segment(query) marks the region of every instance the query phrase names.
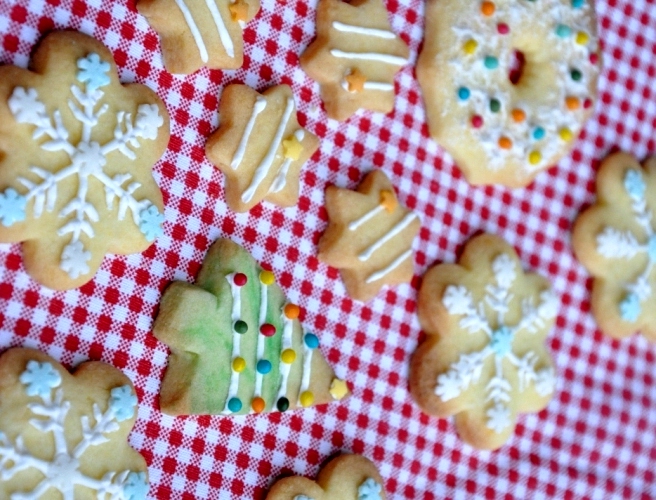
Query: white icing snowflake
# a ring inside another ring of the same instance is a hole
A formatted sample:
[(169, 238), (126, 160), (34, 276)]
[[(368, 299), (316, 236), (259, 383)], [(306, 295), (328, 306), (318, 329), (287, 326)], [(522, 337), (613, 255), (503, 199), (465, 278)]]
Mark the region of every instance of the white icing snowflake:
[[(557, 314), (558, 298), (549, 290), (542, 291), (537, 305), (527, 298), (522, 301), (522, 316), (516, 325), (506, 324), (505, 318), (514, 295), (509, 291), (516, 280), (518, 272), (515, 261), (508, 254), (502, 253), (492, 261), (494, 281), (486, 287), (486, 295), (480, 303), (475, 304), (472, 293), (464, 285), (448, 285), (444, 291), (441, 302), (450, 314), (460, 316), (459, 325), (469, 333), (485, 332), (489, 342), (477, 351), (461, 354), (445, 373), (438, 375), (435, 393), (442, 401), (448, 401), (457, 397), (480, 379), (486, 360), (493, 358), (495, 371), (486, 385), (486, 402), (491, 403), (486, 412), (488, 427), (499, 434), (512, 424), (512, 413), (509, 406), (513, 389), (508, 372), (510, 367), (514, 367), (519, 380), (519, 392), (523, 391), (532, 383), (539, 395), (546, 396), (554, 391), (555, 379), (551, 366), (540, 370), (534, 369), (539, 357), (532, 350), (520, 357), (513, 352), (513, 341), (520, 332), (535, 333), (546, 326)], [(487, 309), (492, 311), (492, 318), (488, 318)]]
[[(8, 100), (8, 107), (17, 123), (33, 125), (32, 140), (40, 142), (39, 147), (56, 158), (67, 157), (69, 163), (56, 171), (51, 171), (45, 166), (34, 165), (30, 166), (31, 178), (20, 176), (17, 181), (28, 190), (23, 195), (10, 186), (0, 193), (0, 223), (7, 228), (26, 219), (27, 202), (33, 202), (32, 216), (38, 219), (46, 212), (53, 212), (59, 199), (61, 182), (71, 177), (77, 177), (76, 191), (58, 213), (61, 223), (56, 231), (59, 236), (71, 235), (61, 254), (60, 266), (73, 280), (90, 272), (88, 262), (92, 257), (82, 237), (92, 239), (96, 232), (94, 228), (100, 218), (97, 207), (89, 199), (89, 193), (101, 185), (104, 189), (107, 209), (111, 210), (118, 199), (118, 219), (123, 221), (129, 209), (135, 223), (149, 242), (162, 234), (163, 215), (150, 199), (137, 199), (134, 194), (141, 186), (130, 173), (117, 174), (112, 177), (105, 172), (109, 155), (113, 153), (112, 163), (136, 159), (135, 151), (142, 146), (140, 139), (155, 140), (164, 121), (156, 104), (142, 104), (138, 106), (136, 116), (122, 111), (117, 112), (112, 138), (101, 143), (98, 139), (97, 127), (110, 106), (104, 102), (105, 92), (101, 89), (111, 83), (109, 73), (111, 65), (94, 52), (77, 60), (77, 83), (71, 86), (67, 105), (72, 115), (81, 128), (81, 135), (78, 139), (72, 124), (66, 125), (59, 108), (50, 115), (43, 96), (34, 88), (15, 87)], [(125, 158), (119, 159), (117, 152)]]
[(51, 434), (56, 449), (51, 460), (43, 459), (43, 452), (36, 455), (26, 448), (23, 437), (19, 435), (13, 444), (4, 433), (0, 432), (0, 482), (7, 482), (24, 470), (37, 469), (43, 476), (31, 490), (11, 493), (10, 500), (28, 500), (37, 499), (52, 489), (61, 493), (63, 500), (74, 500), (77, 486), (95, 489), (98, 500), (145, 500), (148, 489), (145, 472), (131, 471), (109, 471), (100, 479), (83, 474), (81, 465), (86, 452), (94, 447), (110, 441), (108, 435), (118, 431), (120, 427), (118, 423), (133, 417), (136, 411), (137, 399), (130, 386), (115, 387), (111, 390), (106, 411), (101, 412), (97, 404), (93, 404), (93, 419), (86, 415), (80, 416), (81, 434), (79, 442), (74, 446), (68, 445), (65, 429), (71, 403), (64, 399), (63, 391), (60, 387), (62, 377), (50, 362), (28, 361), (26, 369), (19, 377), (28, 396), (38, 396), (41, 402), (32, 402), (27, 405), (30, 412), (37, 417), (30, 420), (29, 424), (43, 434)]

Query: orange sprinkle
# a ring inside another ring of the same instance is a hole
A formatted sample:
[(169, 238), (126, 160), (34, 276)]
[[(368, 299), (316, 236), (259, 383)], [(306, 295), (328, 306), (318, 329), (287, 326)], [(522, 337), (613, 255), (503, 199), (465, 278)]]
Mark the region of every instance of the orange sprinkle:
[(393, 212), (398, 204), (395, 196), (393, 192), (388, 190), (382, 190), (380, 193), (380, 205), (389, 213)]
[(481, 11), (483, 15), (487, 16), (491, 16), (494, 14), (495, 10), (495, 5), (493, 2), (489, 1), (484, 1), (481, 6)]
[(256, 413), (260, 413), (264, 410), (265, 406), (265, 401), (260, 397), (255, 397), (252, 401), (252, 408)]
[(298, 305), (292, 304), (290, 303), (285, 305), (284, 310), (285, 317), (292, 320), (297, 319), (300, 313), (300, 309)]
[(566, 99), (566, 105), (568, 109), (573, 111), (579, 109), (580, 105), (580, 101), (577, 97), (569, 96)]
[(499, 147), (503, 149), (510, 149), (512, 146), (512, 141), (507, 137), (503, 136), (499, 139), (498, 143)]
[(526, 117), (526, 115), (524, 111), (520, 109), (513, 109), (512, 112), (512, 117), (515, 122), (520, 123), (524, 121)]

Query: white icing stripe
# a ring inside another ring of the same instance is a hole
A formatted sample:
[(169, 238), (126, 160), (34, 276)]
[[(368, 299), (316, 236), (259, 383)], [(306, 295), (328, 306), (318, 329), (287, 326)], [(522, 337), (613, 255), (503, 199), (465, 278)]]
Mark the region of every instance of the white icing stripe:
[(349, 32), (369, 36), (388, 39), (395, 39), (396, 35), (392, 32), (388, 30), (373, 28), (364, 27), (343, 23), (335, 20), (332, 24), (333, 28), (339, 31), (344, 32)]
[[(275, 193), (281, 191), (286, 185), (288, 172), (290, 167), (294, 160), (290, 158), (286, 158), (270, 188), (269, 192)], [(301, 143), (305, 135), (303, 129), (299, 129), (293, 133), (295, 137)]]
[(199, 51), (202, 62), (207, 63), (209, 59), (208, 51), (198, 27), (190, 11), (185, 3), (185, 0), (174, 0), (176, 4), (181, 11)]
[(395, 259), (387, 266), (380, 270), (373, 273), (367, 278), (365, 282), (369, 284), (376, 281), (380, 279), (395, 269), (408, 258), (412, 255), (412, 250), (408, 249), (407, 251), (403, 253)]
[(241, 163), (247, 147), (249, 139), (255, 124), (258, 115), (266, 108), (267, 104), (266, 99), (263, 97), (258, 95), (255, 101), (252, 113), (243, 133), (236, 151), (231, 162), (231, 167), (234, 171)]
[(283, 135), (294, 107), (294, 98), (288, 97), (285, 110), (274, 136), (267, 153), (258, 166), (247, 190), (241, 195), (242, 202), (247, 203), (251, 201), (257, 189), (263, 180), (265, 179), (269, 172), (277, 151), (283, 138)]
[(241, 288), (234, 283), (234, 277), (236, 273), (232, 273), (225, 276), (230, 285), (232, 298), (231, 327), (233, 330), (233, 337), (232, 356), (230, 361), (231, 365), (231, 374), (230, 383), (223, 413), (232, 413), (228, 407), (228, 401), (237, 395), (239, 383), (240, 373), (232, 369), (232, 362), (235, 358), (240, 356), (240, 343), (241, 335), (234, 330), (234, 325), (237, 320), (241, 319)]
[(330, 52), (334, 57), (358, 60), (373, 60), (392, 65), (401, 66), (405, 65), (408, 61), (403, 57), (380, 53), (372, 52), (348, 52), (337, 49), (331, 49)]
[[(385, 82), (381, 82), (365, 81), (363, 85), (363, 89), (366, 90), (389, 91), (394, 91), (394, 85), (390, 83)], [(344, 79), (341, 83), (342, 88), (347, 91), (351, 93), (356, 92), (350, 90), (348, 82)]]
[(348, 229), (352, 231), (356, 229), (368, 221), (376, 215), (384, 210), (383, 204), (379, 204), (359, 218), (353, 221), (348, 225)]
[(360, 261), (365, 261), (369, 259), (373, 253), (384, 245), (388, 241), (397, 235), (413, 222), (417, 215), (413, 213), (409, 213), (387, 233), (364, 251), (357, 256)]
[(219, 36), (228, 56), (232, 58), (234, 57), (234, 46), (232, 40), (217, 6), (214, 0), (206, 0), (205, 2), (211, 14), (217, 29)]
[[(260, 327), (265, 323), (268, 303), (268, 286), (261, 282), (260, 283), (260, 299), (259, 322)], [(263, 359), (265, 350), (265, 345), (266, 337), (258, 331), (257, 348), (257, 361)], [(256, 378), (255, 397), (261, 396), (262, 385), (263, 381), (263, 375), (256, 370)]]
[[(281, 316), (283, 323), (283, 329), (281, 349), (281, 354), (287, 349), (291, 349), (293, 345), (292, 339), (293, 331), (294, 321), (286, 317), (284, 313), (284, 306), (283, 308), (283, 312)], [(292, 364), (280, 362), (281, 380), (281, 385), (276, 400), (278, 400), (282, 397), (286, 397), (288, 389), (288, 380)]]
[(298, 405), (302, 406), (300, 402), (300, 397), (303, 393), (309, 389), (310, 382), (311, 376), (311, 366), (313, 354), (314, 349), (309, 348), (304, 341), (303, 356), (304, 356), (303, 363), (303, 370), (301, 386), (299, 391), (298, 400)]

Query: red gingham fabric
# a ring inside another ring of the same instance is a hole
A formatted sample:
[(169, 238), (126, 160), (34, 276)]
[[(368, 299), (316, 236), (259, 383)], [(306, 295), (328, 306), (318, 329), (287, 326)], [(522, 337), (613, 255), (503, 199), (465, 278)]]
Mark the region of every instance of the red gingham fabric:
[[(571, 253), (570, 230), (576, 215), (594, 199), (594, 179), (600, 160), (616, 149), (628, 150), (641, 159), (656, 152), (656, 4), (653, 0), (596, 0), (604, 63), (596, 112), (570, 155), (524, 190), (469, 186), (448, 155), (429, 138), (420, 92), (411, 63), (398, 74), (396, 108), (389, 116), (361, 112), (342, 125), (325, 117), (317, 86), (298, 66), (298, 56), (315, 36), (315, 0), (264, 1), (260, 13), (245, 29), (245, 61), (242, 69), (226, 72), (202, 70), (190, 76), (174, 76), (163, 70), (157, 35), (137, 12), (134, 0), (0, 0), (0, 63), (27, 66), (32, 46), (52, 29), (74, 29), (92, 35), (110, 48), (116, 59), (122, 81), (145, 83), (164, 100), (171, 116), (172, 133), (169, 148), (153, 171), (165, 199), (165, 235), (143, 254), (126, 257), (108, 256), (93, 281), (77, 290), (56, 293), (39, 286), (24, 272), (19, 245), (0, 245), (0, 347), (29, 346), (43, 350), (70, 367), (89, 359), (100, 359), (122, 369), (135, 383), (141, 404), (130, 442), (148, 461), (152, 499), (261, 499), (275, 478), (291, 473), (315, 477), (321, 465), (338, 452), (362, 453), (378, 464), (390, 499), (493, 498), (656, 498), (656, 348), (639, 336), (617, 342), (601, 335), (589, 313), (590, 278)], [(434, 263), (453, 260), (465, 241), (479, 231), (498, 233), (516, 247), (525, 267), (550, 278), (563, 303), (549, 342), (559, 375), (559, 390), (545, 411), (520, 418), (515, 436), (497, 452), (478, 452), (458, 440), (451, 422), (422, 415), (407, 391), (408, 362), (422, 336), (416, 317), (416, 297), (421, 275)], [(302, 306), (304, 328), (319, 333), (323, 351), (340, 377), (350, 380), (354, 395), (341, 403), (296, 412), (240, 418), (208, 417), (171, 418), (160, 413), (157, 398), (169, 351), (149, 331), (163, 290), (171, 280), (194, 280), (208, 246), (221, 235), (244, 245), (258, 261), (270, 266), (289, 298)], [(233, 214), (224, 203), (223, 177), (204, 157), (204, 140), (218, 124), (217, 105), (222, 87), (229, 82), (244, 82), (260, 90), (283, 82), (293, 86), (301, 124), (321, 138), (321, 149), (302, 170), (299, 206), (285, 209), (262, 203), (247, 214)], [(368, 304), (356, 303), (347, 297), (337, 271), (317, 261), (316, 244), (328, 221), (323, 204), (326, 185), (354, 188), (370, 168), (382, 168), (397, 186), (400, 200), (422, 216), (422, 229), (416, 241), (416, 274), (411, 284), (384, 290)], [(424, 32), (422, 0), (387, 0), (391, 26), (408, 44), (415, 62)]]

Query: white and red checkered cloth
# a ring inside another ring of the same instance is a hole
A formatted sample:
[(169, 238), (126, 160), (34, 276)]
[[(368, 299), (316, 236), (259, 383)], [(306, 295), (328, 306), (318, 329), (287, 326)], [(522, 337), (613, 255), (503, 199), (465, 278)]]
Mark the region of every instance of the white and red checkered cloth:
[[(113, 51), (122, 81), (145, 83), (164, 100), (171, 116), (172, 133), (169, 149), (153, 171), (165, 199), (165, 235), (142, 255), (106, 258), (94, 280), (76, 291), (54, 292), (37, 285), (24, 271), (19, 245), (0, 245), (0, 348), (31, 345), (72, 366), (87, 359), (100, 359), (122, 369), (135, 383), (141, 404), (130, 442), (148, 461), (152, 499), (261, 499), (276, 477), (291, 473), (315, 476), (326, 459), (339, 452), (363, 453), (379, 465), (390, 499), (477, 498), (656, 498), (656, 347), (638, 336), (619, 342), (600, 335), (590, 314), (590, 278), (571, 253), (570, 230), (577, 213), (593, 200), (594, 179), (600, 160), (616, 148), (632, 152), (640, 159), (656, 152), (656, 2), (652, 0), (596, 0), (604, 66), (596, 111), (571, 154), (525, 189), (471, 188), (446, 153), (428, 138), (420, 90), (410, 64), (398, 74), (396, 108), (389, 116), (361, 112), (343, 125), (325, 118), (317, 86), (298, 66), (298, 56), (314, 37), (316, 0), (264, 0), (257, 18), (246, 26), (244, 67), (236, 71), (200, 71), (190, 76), (173, 76), (163, 69), (157, 35), (136, 11), (134, 0), (0, 0), (0, 63), (27, 66), (32, 47), (52, 29), (75, 29), (96, 37)], [(497, 452), (478, 452), (458, 440), (451, 422), (422, 415), (407, 391), (408, 361), (422, 336), (416, 317), (416, 297), (421, 275), (435, 262), (450, 261), (470, 236), (479, 231), (498, 233), (516, 247), (525, 266), (550, 278), (563, 303), (549, 342), (560, 378), (558, 393), (543, 413), (521, 416), (515, 436)], [(224, 235), (245, 246), (259, 262), (269, 264), (289, 298), (302, 306), (304, 327), (319, 332), (323, 351), (340, 376), (350, 381), (354, 395), (341, 403), (301, 411), (241, 418), (207, 417), (171, 418), (158, 411), (158, 393), (169, 351), (149, 331), (163, 289), (171, 280), (193, 281), (210, 243)], [(284, 82), (293, 87), (302, 124), (321, 138), (321, 149), (303, 169), (298, 207), (285, 209), (262, 203), (247, 214), (233, 214), (224, 203), (222, 174), (204, 158), (204, 140), (218, 124), (217, 105), (223, 85), (242, 81), (260, 90)], [(316, 260), (316, 244), (327, 223), (323, 200), (327, 184), (353, 188), (370, 168), (382, 168), (397, 186), (400, 200), (422, 216), (422, 229), (416, 241), (416, 275), (411, 284), (384, 291), (365, 305), (348, 299), (337, 272)], [(423, 1), (387, 0), (392, 27), (409, 45), (415, 62), (423, 35)]]

